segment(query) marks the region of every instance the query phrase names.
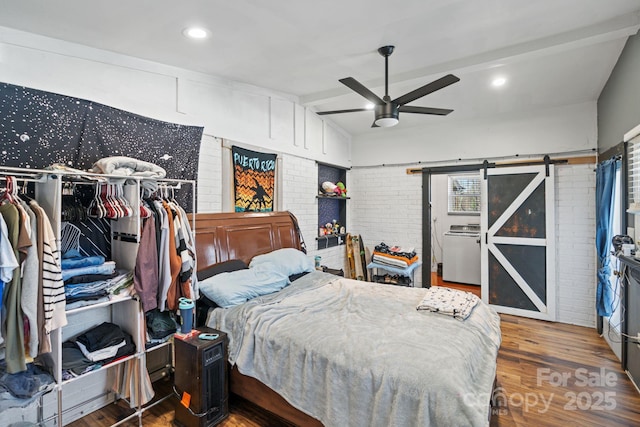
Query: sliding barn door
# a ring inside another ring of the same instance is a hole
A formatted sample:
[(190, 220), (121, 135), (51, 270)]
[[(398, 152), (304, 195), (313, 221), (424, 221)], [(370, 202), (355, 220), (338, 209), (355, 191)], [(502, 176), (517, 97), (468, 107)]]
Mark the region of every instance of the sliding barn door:
[(482, 236), (482, 299), (491, 305), (499, 312), (547, 320), (555, 320), (555, 240), (554, 173), (553, 165), (542, 165), (488, 169), (486, 179), (483, 179), (481, 224)]

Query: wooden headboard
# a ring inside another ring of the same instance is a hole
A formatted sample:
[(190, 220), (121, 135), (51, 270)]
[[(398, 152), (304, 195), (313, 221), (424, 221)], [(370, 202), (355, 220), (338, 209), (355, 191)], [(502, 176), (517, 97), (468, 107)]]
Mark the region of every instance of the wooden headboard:
[[(268, 213), (203, 213), (195, 215), (195, 234), (198, 272), (214, 264), (238, 258), (248, 264), (255, 255), (267, 253), (277, 249), (290, 247), (301, 249), (301, 242), (294, 218), (289, 212), (272, 212)], [(239, 373), (236, 366), (230, 369), (230, 391), (280, 416), (294, 424), (315, 427), (323, 427), (320, 422), (290, 405), (284, 398), (256, 379)]]
[(292, 216), (288, 211), (278, 212), (258, 213), (254, 212), (232, 213), (196, 213), (195, 228), (195, 234), (197, 258), (197, 269), (201, 270), (214, 264), (234, 259), (243, 260), (247, 265), (255, 255), (271, 252), (277, 249), (291, 247), (301, 249), (301, 242)]

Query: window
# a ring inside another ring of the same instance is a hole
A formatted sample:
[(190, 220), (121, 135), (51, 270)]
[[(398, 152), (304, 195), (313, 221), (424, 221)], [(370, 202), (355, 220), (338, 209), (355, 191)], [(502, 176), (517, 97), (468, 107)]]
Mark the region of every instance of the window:
[(628, 149), (628, 196), (629, 210), (634, 213), (640, 211), (640, 136), (636, 136), (629, 141), (627, 151)]
[(477, 175), (452, 175), (448, 177), (448, 214), (455, 214), (480, 215), (480, 200), (481, 194), (480, 177)]

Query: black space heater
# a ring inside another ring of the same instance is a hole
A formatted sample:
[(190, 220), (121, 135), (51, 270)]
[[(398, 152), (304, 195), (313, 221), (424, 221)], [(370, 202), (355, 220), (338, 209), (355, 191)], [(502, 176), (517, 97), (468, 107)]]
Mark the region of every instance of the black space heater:
[[(175, 371), (174, 384), (175, 392), (178, 396), (175, 412), (174, 425), (180, 427), (206, 427), (215, 426), (228, 416), (228, 382), (226, 373), (227, 367), (227, 335), (219, 331), (204, 327), (199, 327), (197, 332), (185, 338), (175, 336), (174, 342), (175, 350)], [(200, 333), (219, 334), (219, 338), (212, 340), (198, 339)]]

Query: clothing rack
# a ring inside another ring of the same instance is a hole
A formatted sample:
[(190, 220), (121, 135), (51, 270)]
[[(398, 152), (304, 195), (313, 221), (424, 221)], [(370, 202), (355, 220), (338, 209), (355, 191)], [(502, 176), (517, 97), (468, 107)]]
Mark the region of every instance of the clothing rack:
[[(13, 175), (12, 175), (16, 181), (29, 182), (42, 182), (47, 178), (43, 177), (38, 178), (28, 177), (17, 177)], [(0, 176), (0, 181), (7, 181), (9, 177), (5, 176)]]
[[(5, 166), (0, 166), (0, 192), (9, 175), (14, 178), (16, 183), (34, 183), (29, 186), (35, 185), (35, 199), (48, 214), (51, 222), (54, 226), (54, 233), (59, 244), (61, 236), (60, 227), (61, 219), (60, 210), (64, 186), (68, 183), (75, 185), (96, 185), (100, 183), (109, 183), (126, 181), (134, 184), (128, 185), (130, 191), (127, 195), (133, 193), (136, 202), (135, 206), (139, 205), (140, 192), (133, 188), (141, 188), (144, 177), (100, 174), (75, 170), (29, 169)], [(55, 384), (54, 392), (57, 396), (57, 410), (51, 414), (48, 408), (44, 414), (42, 402), (39, 406), (36, 424), (47, 425), (52, 421), (58, 425), (62, 425), (62, 415), (77, 417), (79, 412), (85, 405), (85, 401), (74, 405), (75, 401), (63, 398), (69, 405), (63, 408), (62, 388), (72, 385), (69, 380), (63, 380), (58, 375), (62, 360), (59, 349), (63, 339), (62, 328), (52, 331), (53, 349), (51, 354), (55, 368), (54, 373)], [(142, 221), (138, 214), (126, 220), (111, 221), (112, 237), (112, 247), (117, 244), (122, 260), (117, 261), (127, 269), (126, 262), (135, 263), (137, 248)], [(116, 323), (124, 325), (135, 324), (139, 326), (130, 326), (138, 335), (142, 324), (137, 313), (139, 309), (139, 300), (129, 299), (115, 303), (107, 302), (100, 306), (77, 308), (68, 312), (73, 315), (95, 309), (110, 307), (112, 319), (118, 319)], [(176, 179), (155, 179), (159, 187), (173, 191), (184, 191), (187, 185), (191, 185), (192, 197), (192, 213), (196, 213), (196, 182), (192, 180)], [(136, 401), (134, 411), (126, 420), (138, 418), (141, 426), (142, 413), (154, 404), (144, 406), (140, 405), (141, 380), (136, 377), (137, 386), (134, 392)], [(144, 336), (138, 338), (134, 335), (134, 340), (140, 340), (135, 354), (129, 358), (138, 361), (145, 358), (147, 351), (144, 344)], [(192, 229), (195, 233), (195, 215), (192, 215)], [(121, 419), (118, 424), (126, 421)], [(65, 327), (75, 326), (70, 324)], [(146, 366), (143, 362), (140, 366)]]

